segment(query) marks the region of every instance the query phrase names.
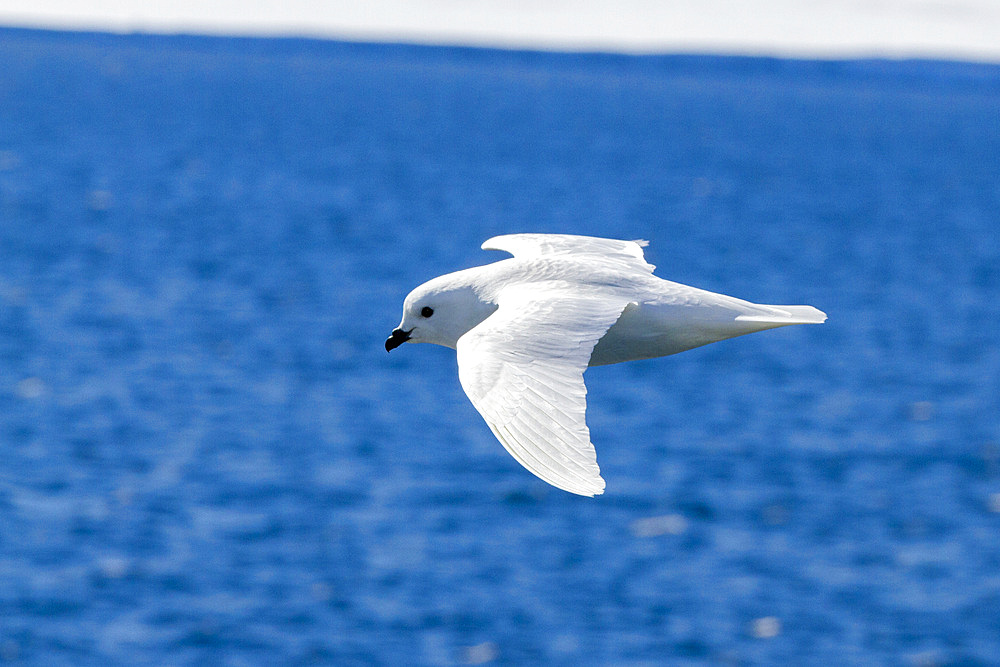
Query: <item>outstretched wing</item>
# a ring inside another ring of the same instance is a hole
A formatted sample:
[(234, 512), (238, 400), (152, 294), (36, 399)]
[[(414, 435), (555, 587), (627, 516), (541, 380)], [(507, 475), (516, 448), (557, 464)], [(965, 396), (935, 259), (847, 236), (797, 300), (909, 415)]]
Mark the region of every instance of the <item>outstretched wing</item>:
[(498, 299), (498, 310), (458, 340), (457, 349), (460, 382), (470, 399), (506, 450), (522, 465), (541, 479), (563, 490), (589, 497), (603, 492), (604, 486), (585, 420), (586, 392), (583, 376), (595, 344), (616, 321), (628, 303), (556, 282), (532, 284), (530, 288), (512, 286), (504, 289)]
[(544, 256), (585, 256), (602, 265), (619, 265), (651, 274), (655, 267), (644, 260), (643, 249), (649, 243), (643, 240), (629, 241), (572, 235), (554, 234), (512, 234), (494, 237), (483, 243), (482, 250), (499, 250), (508, 252), (518, 258), (530, 258)]

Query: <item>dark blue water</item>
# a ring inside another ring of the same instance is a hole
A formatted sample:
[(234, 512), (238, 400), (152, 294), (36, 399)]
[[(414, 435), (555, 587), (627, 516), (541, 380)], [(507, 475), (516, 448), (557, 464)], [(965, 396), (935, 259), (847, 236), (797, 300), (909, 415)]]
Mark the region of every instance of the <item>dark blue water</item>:
[[(1000, 643), (1000, 67), (938, 62), (818, 62), (736, 58), (579, 56), (291, 41), (0, 32), (0, 660), (29, 665), (497, 664), (998, 664)], [(492, 235), (522, 230), (650, 239), (649, 257), (663, 277), (765, 303), (809, 303), (829, 313), (827, 325), (769, 331), (658, 360), (590, 370), (590, 424), (608, 489), (596, 500), (564, 494), (531, 476), (504, 452), (461, 392), (452, 351), (430, 346), (381, 347), (410, 288), (441, 273), (501, 258), (477, 247)]]

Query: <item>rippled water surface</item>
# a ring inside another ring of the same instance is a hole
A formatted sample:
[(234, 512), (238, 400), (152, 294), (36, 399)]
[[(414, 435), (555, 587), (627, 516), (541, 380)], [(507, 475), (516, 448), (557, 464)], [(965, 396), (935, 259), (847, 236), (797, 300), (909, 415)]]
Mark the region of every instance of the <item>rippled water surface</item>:
[[(936, 62), (815, 62), (741, 58), (585, 56), (312, 42), (0, 32), (0, 660), (30, 665), (195, 664), (997, 664), (1000, 651), (1000, 67)], [(429, 346), (381, 347), (410, 288), (440, 273), (501, 258), (477, 249), (491, 235), (520, 230), (650, 239), (648, 256), (663, 277), (765, 303), (810, 303), (830, 314), (827, 325), (769, 331), (658, 360), (590, 370), (590, 424), (608, 489), (596, 500), (564, 494), (531, 476), (504, 452), (461, 392), (452, 351)]]

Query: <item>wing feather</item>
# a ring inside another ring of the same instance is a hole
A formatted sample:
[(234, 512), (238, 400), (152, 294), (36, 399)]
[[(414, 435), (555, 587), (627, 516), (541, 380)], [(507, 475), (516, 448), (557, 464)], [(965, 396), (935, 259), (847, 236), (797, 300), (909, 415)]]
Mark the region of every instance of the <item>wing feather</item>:
[(588, 497), (603, 492), (604, 486), (585, 418), (587, 393), (583, 377), (595, 344), (615, 322), (628, 303), (610, 297), (569, 290), (559, 284), (533, 284), (530, 288), (510, 286), (499, 295), (497, 311), (458, 340), (459, 377), (465, 392), (503, 446), (524, 467), (553, 486)]
[(566, 256), (589, 257), (603, 264), (612, 263), (626, 266), (632, 269), (652, 274), (655, 267), (645, 261), (643, 249), (649, 242), (642, 240), (634, 240), (630, 241), (564, 234), (511, 234), (493, 237), (482, 244), (483, 250), (498, 250), (508, 252), (518, 258), (530, 258), (546, 256)]

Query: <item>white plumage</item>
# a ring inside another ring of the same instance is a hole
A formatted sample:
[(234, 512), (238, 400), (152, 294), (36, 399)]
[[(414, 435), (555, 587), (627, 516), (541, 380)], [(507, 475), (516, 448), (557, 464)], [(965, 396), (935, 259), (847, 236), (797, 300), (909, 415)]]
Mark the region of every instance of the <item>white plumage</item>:
[(441, 276), (414, 289), (405, 299), (403, 319), (386, 343), (387, 351), (406, 341), (434, 343), (457, 349), (461, 385), (498, 440), (519, 463), (546, 482), (570, 492), (590, 496), (602, 493), (605, 486), (585, 421), (586, 391), (582, 373), (590, 366), (663, 356), (739, 335), (792, 324), (822, 323), (827, 316), (813, 307), (761, 305), (660, 279), (643, 257), (644, 242), (549, 234), (514, 234), (486, 240), (482, 248), (508, 251), (514, 258)]

